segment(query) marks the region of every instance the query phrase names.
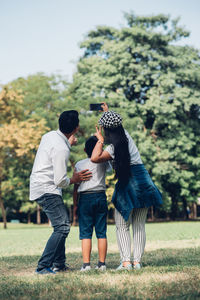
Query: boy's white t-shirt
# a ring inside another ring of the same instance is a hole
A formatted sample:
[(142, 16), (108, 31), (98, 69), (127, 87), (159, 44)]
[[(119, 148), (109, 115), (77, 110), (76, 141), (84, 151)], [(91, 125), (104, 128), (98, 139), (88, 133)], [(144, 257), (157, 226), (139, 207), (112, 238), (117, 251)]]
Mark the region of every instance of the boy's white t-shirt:
[(106, 190), (105, 177), (106, 170), (107, 171), (111, 171), (112, 168), (110, 162), (96, 163), (91, 162), (90, 158), (87, 158), (77, 162), (75, 166), (75, 170), (78, 172), (79, 172), (85, 169), (90, 169), (88, 170), (92, 172), (92, 177), (90, 180), (81, 182), (78, 188), (78, 192), (93, 191)]

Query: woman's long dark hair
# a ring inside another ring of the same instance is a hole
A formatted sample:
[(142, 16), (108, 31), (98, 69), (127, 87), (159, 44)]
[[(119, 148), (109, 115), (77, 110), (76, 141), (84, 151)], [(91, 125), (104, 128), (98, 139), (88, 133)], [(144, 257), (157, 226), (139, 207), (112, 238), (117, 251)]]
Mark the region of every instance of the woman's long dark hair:
[(128, 140), (124, 130), (123, 126), (118, 126), (118, 127), (110, 129), (111, 128), (104, 128), (106, 142), (113, 145), (114, 147), (114, 157), (115, 155), (114, 161), (115, 177), (123, 184), (127, 184), (131, 174), (130, 167), (130, 155), (128, 147)]

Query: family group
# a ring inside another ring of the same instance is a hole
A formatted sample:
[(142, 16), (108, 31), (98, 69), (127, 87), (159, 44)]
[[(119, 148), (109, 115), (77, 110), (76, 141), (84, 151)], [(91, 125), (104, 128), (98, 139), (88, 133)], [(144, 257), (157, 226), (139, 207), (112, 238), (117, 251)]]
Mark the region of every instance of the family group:
[[(79, 129), (79, 116), (76, 110), (64, 111), (59, 118), (59, 130), (47, 132), (42, 138), (35, 159), (30, 179), (30, 200), (35, 201), (40, 205), (52, 224), (53, 232), (48, 241), (36, 269), (36, 274), (54, 274), (70, 270), (66, 263), (65, 242), (70, 230), (70, 220), (62, 196), (62, 189), (74, 184), (73, 200), (78, 213), (80, 239), (82, 242), (82, 248), (83, 264), (81, 268), (81, 272), (91, 271), (90, 260), (92, 245), (92, 236), (94, 227), (97, 239), (99, 259), (95, 268), (100, 271), (106, 271), (107, 238), (106, 234), (107, 228), (107, 215), (108, 209), (107, 205), (105, 177), (107, 171), (114, 171), (117, 180), (112, 198), (115, 209), (116, 236), (120, 254), (120, 263), (116, 271), (125, 270), (140, 269), (146, 241), (145, 224), (149, 206), (159, 207), (162, 203), (161, 193), (153, 182), (142, 161), (137, 147), (128, 132), (123, 128), (121, 115), (109, 109), (107, 104), (103, 102), (102, 107), (103, 112), (99, 120), (99, 127), (96, 126), (96, 133), (87, 139), (84, 150), (87, 154), (87, 158), (77, 162), (75, 166), (73, 175), (70, 179), (67, 174), (67, 166), (69, 162), (71, 147), (77, 143), (76, 133)], [(130, 225), (132, 225), (133, 235), (133, 252), (131, 255), (131, 242)]]

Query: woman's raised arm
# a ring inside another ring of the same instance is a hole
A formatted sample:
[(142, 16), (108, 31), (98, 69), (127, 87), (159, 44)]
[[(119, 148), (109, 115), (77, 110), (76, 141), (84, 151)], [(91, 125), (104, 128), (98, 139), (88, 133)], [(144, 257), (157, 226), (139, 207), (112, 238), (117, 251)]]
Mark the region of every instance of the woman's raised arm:
[(91, 161), (96, 163), (105, 162), (112, 159), (112, 158), (108, 152), (107, 151), (103, 151), (104, 138), (101, 131), (102, 130), (101, 126), (99, 129), (96, 125), (96, 133), (94, 135), (97, 137), (98, 141), (96, 144), (91, 156)]

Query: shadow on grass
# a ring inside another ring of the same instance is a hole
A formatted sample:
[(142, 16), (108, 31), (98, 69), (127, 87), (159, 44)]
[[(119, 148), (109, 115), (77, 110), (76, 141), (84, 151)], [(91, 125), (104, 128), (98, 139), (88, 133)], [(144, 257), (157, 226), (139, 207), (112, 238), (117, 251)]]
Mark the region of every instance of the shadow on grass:
[[(36, 224), (31, 225), (23, 224), (25, 225), (20, 225), (15, 227), (13, 226), (8, 226), (8, 229), (7, 227), (6, 232), (20, 230), (34, 230), (32, 229), (36, 230), (34, 229), (39, 230), (48, 229), (52, 229), (52, 227), (47, 225), (48, 224), (42, 225), (34, 225)], [(5, 229), (0, 228), (1, 231), (1, 229), (3, 230)]]
[[(143, 257), (143, 269), (146, 269), (146, 267), (174, 267), (176, 272), (179, 268), (185, 267), (200, 266), (200, 248), (186, 248), (184, 249), (161, 249), (153, 251), (146, 252)], [(22, 270), (26, 270), (36, 267), (39, 256), (34, 255), (30, 256), (24, 255), (26, 256), (16, 256), (0, 257), (0, 270), (1, 274), (5, 274), (10, 270), (16, 271)], [(82, 264), (82, 257), (81, 252), (77, 253), (67, 253), (67, 261), (70, 265), (74, 271), (79, 270)], [(119, 264), (119, 253), (108, 253), (106, 262), (108, 270), (114, 270)], [(91, 265), (93, 266), (97, 264), (98, 260), (98, 253), (93, 251), (91, 259)]]
[(200, 246), (199, 248), (195, 248), (175, 249), (160, 249), (153, 251), (148, 252), (144, 255), (143, 262), (143, 266), (153, 266), (157, 267), (164, 266), (181, 266), (185, 267), (200, 266)]
[[(14, 281), (13, 278), (4, 279), (4, 285), (0, 284), (0, 299), (7, 300), (35, 300), (39, 299), (46, 300), (52, 299), (55, 300), (66, 299), (75, 300), (80, 299), (103, 300), (110, 299), (116, 300), (145, 299), (160, 300), (158, 299), (167, 300), (186, 300), (199, 299), (200, 294), (200, 290), (192, 288), (189, 282), (185, 281), (181, 281), (171, 284), (164, 283), (158, 284), (153, 284), (148, 287), (139, 283), (136, 287), (133, 283), (130, 287), (130, 282), (126, 282), (122, 280), (123, 287), (115, 285), (103, 284), (99, 281), (85, 282), (85, 277), (81, 276), (78, 278), (70, 278), (57, 276), (52, 278), (47, 278), (44, 280), (32, 282), (28, 282), (18, 279)], [(184, 286), (184, 289), (180, 290), (179, 286)]]

